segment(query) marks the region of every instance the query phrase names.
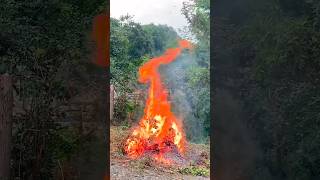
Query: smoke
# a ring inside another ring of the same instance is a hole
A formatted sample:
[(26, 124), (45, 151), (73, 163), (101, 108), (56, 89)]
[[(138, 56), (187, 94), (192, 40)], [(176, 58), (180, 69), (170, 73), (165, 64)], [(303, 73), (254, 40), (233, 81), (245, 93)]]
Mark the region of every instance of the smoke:
[[(172, 110), (178, 118), (182, 120), (183, 124), (186, 134), (188, 140), (192, 142), (203, 143), (207, 142), (209, 137), (204, 133), (205, 131), (203, 121), (203, 119), (196, 118), (194, 105), (192, 99), (197, 98), (190, 88), (188, 81), (188, 72), (190, 68), (197, 66), (196, 64), (195, 57), (189, 53), (183, 53), (180, 57), (171, 63), (170, 64), (161, 66), (160, 71), (163, 81), (168, 89), (169, 93), (169, 97), (171, 101), (172, 106)], [(209, 96), (208, 98), (208, 104), (209, 102)]]

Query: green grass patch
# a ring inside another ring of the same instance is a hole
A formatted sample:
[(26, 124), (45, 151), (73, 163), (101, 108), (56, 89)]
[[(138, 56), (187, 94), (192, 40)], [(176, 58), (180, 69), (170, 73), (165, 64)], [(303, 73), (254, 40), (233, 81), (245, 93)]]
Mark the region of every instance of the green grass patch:
[(199, 176), (207, 176), (205, 177), (209, 176), (209, 169), (204, 168), (200, 167), (192, 166), (191, 167), (187, 167), (185, 168), (179, 169), (179, 173), (188, 175)]

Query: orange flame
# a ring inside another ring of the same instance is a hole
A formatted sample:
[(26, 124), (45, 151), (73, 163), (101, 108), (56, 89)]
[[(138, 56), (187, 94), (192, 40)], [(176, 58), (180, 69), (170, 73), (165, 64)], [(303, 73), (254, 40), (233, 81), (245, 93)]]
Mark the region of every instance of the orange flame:
[(162, 84), (158, 70), (159, 66), (163, 64), (168, 64), (175, 60), (181, 53), (183, 49), (192, 49), (191, 43), (186, 40), (179, 40), (179, 48), (172, 48), (167, 50), (163, 56), (157, 57), (150, 60), (139, 68), (139, 82), (144, 83), (150, 83), (148, 97), (144, 111), (144, 114), (137, 127), (133, 131), (125, 143), (124, 148), (125, 153), (131, 158), (137, 158), (143, 154), (146, 151), (151, 150), (159, 153), (153, 157), (159, 161), (168, 163), (168, 161), (161, 156), (166, 152), (170, 151), (170, 145), (175, 145), (182, 156), (184, 154), (186, 141), (185, 134), (183, 130), (181, 121), (171, 112), (171, 106), (168, 100), (168, 95), (167, 90), (163, 84)]
[(94, 55), (95, 56), (94, 61), (94, 63), (102, 67), (108, 67), (109, 65), (109, 52), (108, 52), (110, 44), (109, 43), (110, 32), (109, 34), (110, 19), (109, 16), (104, 14), (100, 14), (95, 17), (93, 22), (92, 37), (93, 39), (96, 43), (96, 51)]

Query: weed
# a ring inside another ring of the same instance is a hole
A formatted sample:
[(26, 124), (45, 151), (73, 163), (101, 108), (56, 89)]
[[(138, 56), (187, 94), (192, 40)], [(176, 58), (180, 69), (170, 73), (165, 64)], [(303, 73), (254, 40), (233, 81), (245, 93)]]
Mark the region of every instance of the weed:
[(204, 168), (200, 167), (192, 166), (191, 167), (187, 167), (185, 168), (179, 169), (179, 173), (184, 174), (186, 174), (196, 176), (209, 176), (209, 169)]

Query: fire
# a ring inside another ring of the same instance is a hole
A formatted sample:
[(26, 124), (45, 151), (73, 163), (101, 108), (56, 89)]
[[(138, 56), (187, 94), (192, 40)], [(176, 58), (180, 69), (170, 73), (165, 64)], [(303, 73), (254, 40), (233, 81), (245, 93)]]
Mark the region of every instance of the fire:
[(92, 36), (93, 39), (96, 43), (96, 51), (94, 55), (95, 57), (93, 62), (97, 65), (103, 67), (108, 67), (109, 65), (109, 54), (108, 52), (110, 44), (109, 41), (110, 33), (109, 33), (110, 19), (108, 14), (104, 13), (104, 14), (97, 15), (94, 19), (93, 23)]
[(175, 60), (181, 53), (183, 49), (192, 49), (191, 43), (186, 40), (179, 40), (179, 48), (171, 48), (166, 51), (164, 55), (152, 59), (140, 67), (139, 72), (139, 82), (144, 83), (149, 83), (148, 97), (144, 111), (144, 114), (137, 127), (136, 126), (128, 139), (126, 139), (124, 146), (124, 151), (129, 157), (134, 159), (139, 157), (147, 151), (157, 152), (153, 156), (158, 162), (169, 163), (169, 160), (165, 159), (163, 155), (167, 152), (172, 150), (173, 144), (181, 155), (184, 155), (186, 141), (185, 134), (183, 130), (181, 121), (171, 111), (171, 106), (168, 100), (168, 93), (166, 87), (162, 84), (158, 70), (159, 66), (163, 64), (168, 64)]

